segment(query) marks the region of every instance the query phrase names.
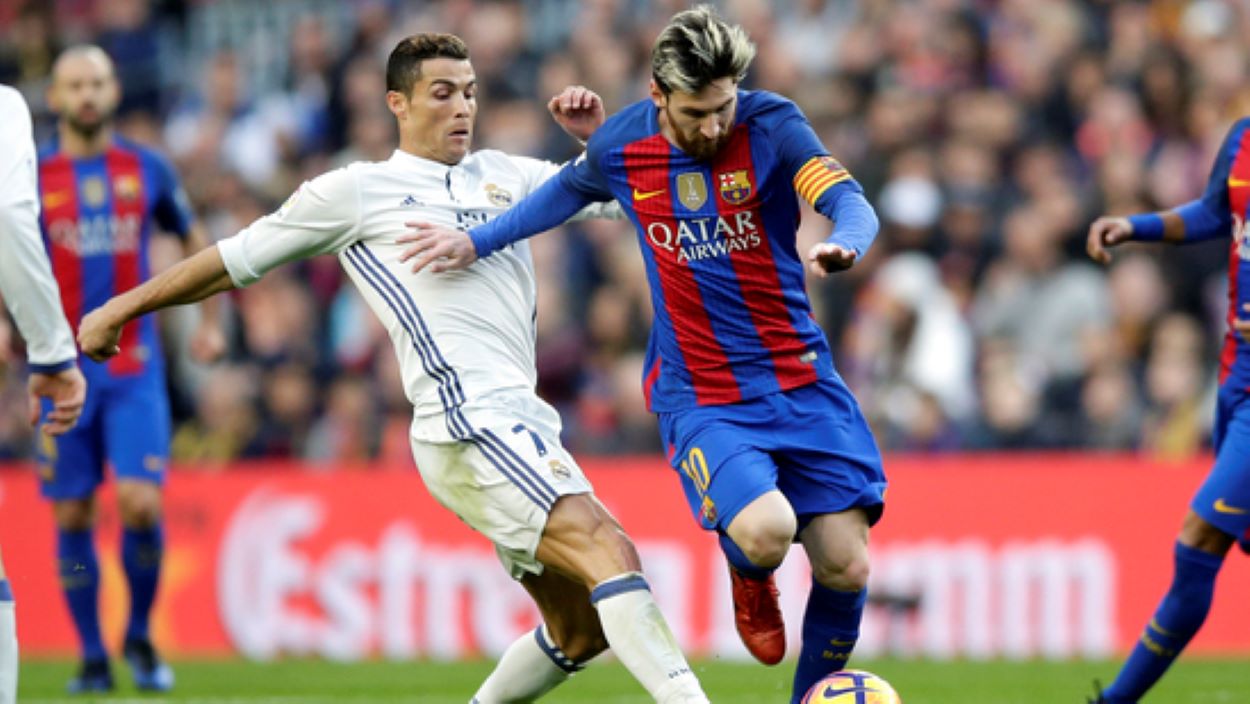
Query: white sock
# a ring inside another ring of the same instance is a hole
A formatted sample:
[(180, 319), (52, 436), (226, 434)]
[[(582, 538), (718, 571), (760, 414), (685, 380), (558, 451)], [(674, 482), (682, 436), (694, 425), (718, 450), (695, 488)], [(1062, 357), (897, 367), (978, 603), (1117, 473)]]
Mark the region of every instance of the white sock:
[(524, 634), (508, 647), (492, 672), (476, 693), (471, 704), (507, 704), (532, 702), (564, 681), (582, 667), (568, 658), (552, 640), (545, 626), (541, 625), (535, 631)]
[(638, 573), (627, 573), (602, 582), (592, 590), (591, 600), (598, 611), (603, 630), (611, 648), (618, 658), (659, 704), (704, 704), (708, 701), (649, 590), (646, 580)]
[(16, 633), (15, 603), (13, 600), (7, 580), (0, 579), (0, 704), (13, 704), (16, 700), (16, 693), (18, 673), (18, 645)]

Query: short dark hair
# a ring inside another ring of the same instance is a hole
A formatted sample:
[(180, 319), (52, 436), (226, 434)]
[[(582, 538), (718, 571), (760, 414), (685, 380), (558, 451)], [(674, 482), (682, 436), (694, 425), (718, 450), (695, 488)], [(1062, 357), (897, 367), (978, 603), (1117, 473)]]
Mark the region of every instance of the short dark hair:
[(654, 42), (652, 53), (652, 77), (659, 88), (666, 96), (675, 90), (693, 95), (718, 79), (731, 78), (737, 83), (742, 81), (755, 54), (756, 49), (741, 26), (729, 24), (719, 17), (710, 5), (703, 4), (675, 15)]
[(389, 55), (386, 72), (386, 90), (400, 92), (406, 96), (410, 95), (414, 84), (420, 80), (421, 74), (420, 69), (422, 61), (434, 58), (469, 59), (468, 47), (458, 36), (444, 33), (420, 33), (408, 37), (400, 41)]

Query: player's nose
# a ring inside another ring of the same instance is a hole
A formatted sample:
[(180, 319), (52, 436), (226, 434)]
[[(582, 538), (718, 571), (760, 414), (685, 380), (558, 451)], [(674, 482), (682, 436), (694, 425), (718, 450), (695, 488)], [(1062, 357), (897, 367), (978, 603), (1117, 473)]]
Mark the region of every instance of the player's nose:
[(701, 131), (704, 137), (711, 139), (715, 139), (721, 135), (724, 130), (724, 126), (719, 119), (713, 117), (704, 121), (701, 127)]

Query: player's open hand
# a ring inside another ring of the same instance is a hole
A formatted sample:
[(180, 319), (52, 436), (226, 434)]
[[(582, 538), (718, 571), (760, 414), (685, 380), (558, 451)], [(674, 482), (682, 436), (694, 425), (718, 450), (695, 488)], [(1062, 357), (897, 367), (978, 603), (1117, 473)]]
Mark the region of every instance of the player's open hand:
[(857, 259), (857, 254), (852, 250), (827, 242), (820, 242), (813, 246), (808, 252), (808, 268), (814, 275), (824, 278), (830, 274), (849, 269)]
[(46, 398), (52, 402), (52, 407), (44, 421), (41, 432), (52, 436), (61, 435), (73, 427), (78, 420), (83, 408), (86, 390), (86, 380), (76, 365), (52, 374), (32, 373), (28, 379), (29, 409), (29, 419), (32, 426), (38, 425), (41, 408), (41, 399)]
[(585, 143), (606, 119), (606, 113), (600, 96), (584, 86), (567, 86), (560, 94), (552, 97), (547, 106), (554, 119), (568, 134)]
[(77, 341), (84, 354), (96, 361), (103, 361), (120, 353), (119, 342), (122, 324), (113, 321), (108, 313), (108, 303), (93, 311), (83, 318), (79, 326)]
[(413, 228), (399, 237), (396, 242), (406, 246), (399, 257), (401, 262), (412, 262), (411, 272), (416, 273), (427, 267), (435, 273), (466, 268), (478, 259), (473, 241), (465, 231), (424, 222), (405, 222), (406, 227)]
[(1111, 260), (1111, 254), (1107, 249), (1130, 239), (1133, 232), (1133, 226), (1126, 217), (1109, 217), (1105, 216), (1099, 218), (1092, 223), (1088, 231), (1086, 247), (1089, 257), (1100, 264), (1109, 264)]

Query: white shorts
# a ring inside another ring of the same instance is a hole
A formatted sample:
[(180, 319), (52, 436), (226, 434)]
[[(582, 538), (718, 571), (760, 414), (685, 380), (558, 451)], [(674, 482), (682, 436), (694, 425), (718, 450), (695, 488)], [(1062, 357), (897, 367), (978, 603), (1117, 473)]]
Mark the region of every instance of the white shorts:
[(459, 516), (465, 523), (492, 541), (504, 566), (516, 580), (528, 573), (541, 574), (544, 568), (534, 557), (551, 509), (560, 496), (593, 492), (591, 485), (575, 461), (559, 442), (560, 424), (557, 411), (533, 395), (509, 398), (508, 406), (462, 410), (474, 433), (470, 441), (438, 443), (411, 438), (413, 457), (426, 486), (436, 500)]

